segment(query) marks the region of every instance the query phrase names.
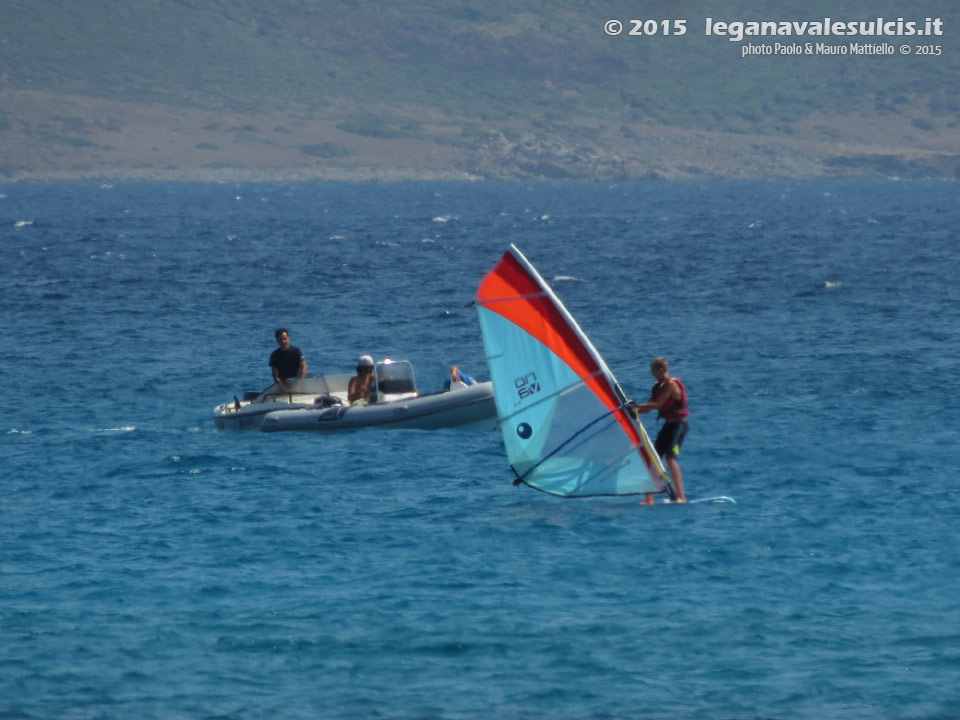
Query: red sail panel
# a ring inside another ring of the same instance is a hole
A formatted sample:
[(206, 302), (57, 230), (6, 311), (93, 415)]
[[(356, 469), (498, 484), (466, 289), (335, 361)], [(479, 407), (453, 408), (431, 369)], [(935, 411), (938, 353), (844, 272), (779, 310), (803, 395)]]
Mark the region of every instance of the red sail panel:
[(591, 389), (609, 410), (615, 411), (618, 421), (629, 438), (638, 448), (646, 464), (651, 465), (651, 460), (643, 444), (633, 420), (619, 407), (623, 404), (593, 354), (553, 301), (552, 297), (512, 252), (507, 251), (496, 265), (483, 279), (477, 291), (476, 302), (514, 323), (546, 346), (569, 366)]

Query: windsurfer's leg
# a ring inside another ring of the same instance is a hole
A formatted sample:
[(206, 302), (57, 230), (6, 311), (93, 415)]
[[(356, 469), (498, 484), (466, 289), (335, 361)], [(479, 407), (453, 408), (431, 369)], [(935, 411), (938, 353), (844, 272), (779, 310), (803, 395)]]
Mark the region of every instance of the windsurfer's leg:
[(666, 462), (669, 469), (675, 492), (675, 501), (679, 503), (686, 502), (683, 484), (683, 477), (682, 472), (676, 458), (672, 455), (667, 455)]
[(646, 493), (645, 498), (642, 502), (642, 504), (647, 505), (654, 505), (654, 493)]

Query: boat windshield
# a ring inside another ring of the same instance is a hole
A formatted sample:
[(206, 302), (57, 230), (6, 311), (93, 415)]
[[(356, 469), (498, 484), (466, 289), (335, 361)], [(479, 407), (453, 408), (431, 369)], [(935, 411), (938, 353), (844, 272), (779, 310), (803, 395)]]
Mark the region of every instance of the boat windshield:
[(264, 400), (281, 395), (330, 395), (340, 393), (346, 393), (350, 377), (350, 374), (333, 374), (286, 381), (284, 389), (279, 383), (275, 383), (261, 393), (260, 399)]
[(396, 361), (386, 360), (376, 364), (376, 380), (379, 393), (386, 395), (408, 394), (417, 392), (412, 365), (406, 361)]

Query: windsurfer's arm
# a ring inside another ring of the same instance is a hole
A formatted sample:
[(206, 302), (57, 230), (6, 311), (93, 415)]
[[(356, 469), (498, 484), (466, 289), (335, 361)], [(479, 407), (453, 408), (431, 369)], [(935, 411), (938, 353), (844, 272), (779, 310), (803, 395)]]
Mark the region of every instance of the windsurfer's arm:
[(649, 401), (645, 403), (638, 403), (633, 405), (634, 410), (639, 414), (645, 414), (656, 410), (660, 410), (666, 402), (670, 399), (675, 387), (674, 383), (670, 381), (663, 386), (658, 394)]

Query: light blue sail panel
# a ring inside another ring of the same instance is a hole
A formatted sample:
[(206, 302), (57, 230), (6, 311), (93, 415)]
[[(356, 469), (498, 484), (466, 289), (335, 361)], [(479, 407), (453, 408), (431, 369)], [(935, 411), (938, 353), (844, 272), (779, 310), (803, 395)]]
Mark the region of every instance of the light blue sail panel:
[(617, 419), (580, 376), (547, 346), (508, 319), (480, 305), (478, 310), (505, 447), (512, 467), (524, 483), (548, 493), (572, 497), (580, 496), (633, 494), (659, 491), (638, 454), (638, 449), (625, 434)]
[[(539, 462), (546, 453), (546, 443), (555, 415), (558, 391), (579, 384), (581, 380), (559, 358), (517, 326), (497, 314), (480, 308), (479, 313), (498, 412), (511, 465), (521, 475)], [(512, 423), (515, 428), (508, 433), (507, 428)], [(530, 427), (530, 434), (525, 438), (526, 429)]]

